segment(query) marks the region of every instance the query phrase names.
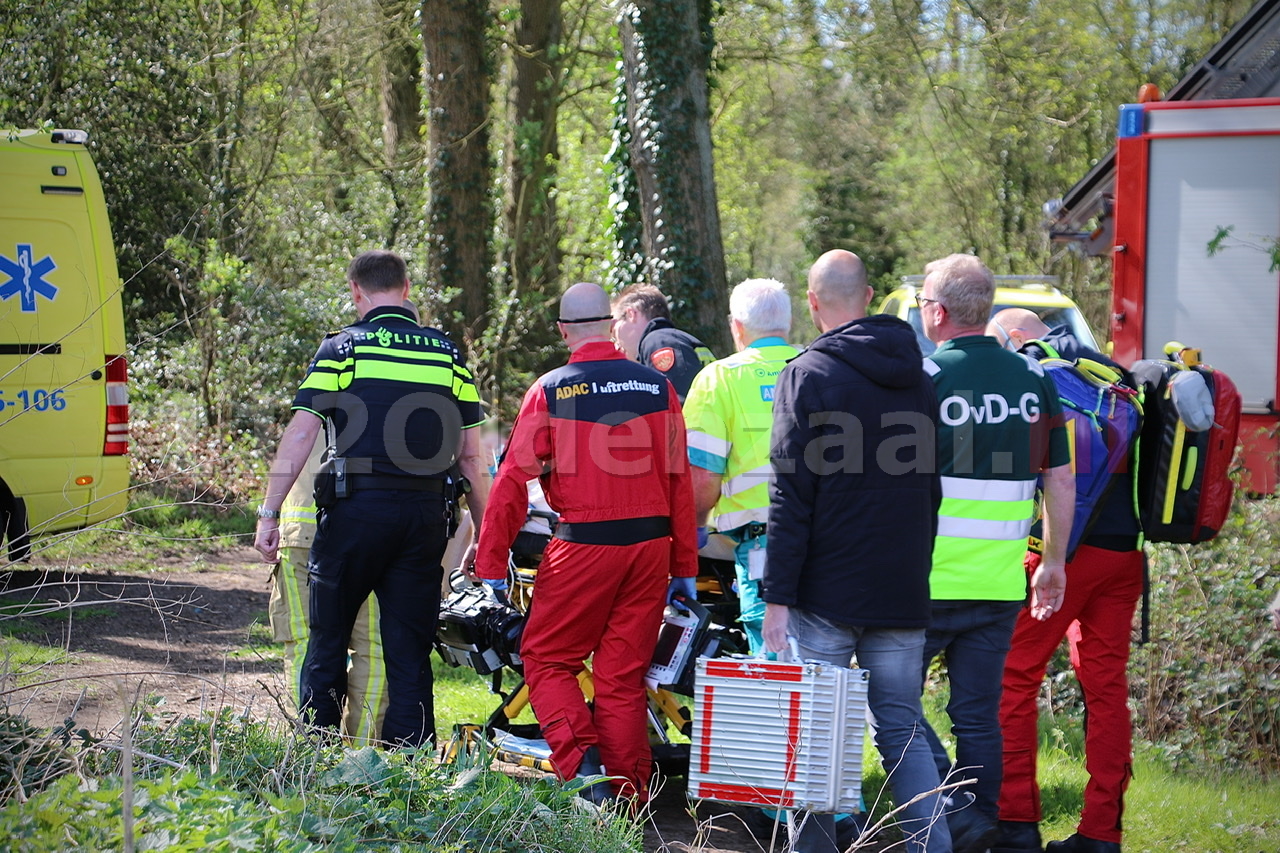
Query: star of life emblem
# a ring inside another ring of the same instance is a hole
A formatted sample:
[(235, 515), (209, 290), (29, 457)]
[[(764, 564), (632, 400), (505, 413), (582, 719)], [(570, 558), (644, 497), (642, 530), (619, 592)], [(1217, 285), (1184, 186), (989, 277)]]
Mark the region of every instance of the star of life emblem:
[(31, 244), (16, 244), (16, 260), (0, 253), (0, 272), (8, 276), (8, 280), (0, 285), (0, 299), (6, 301), (15, 295), (19, 296), (21, 311), (30, 313), (37, 311), (37, 295), (51, 302), (56, 298), (58, 288), (46, 280), (46, 276), (58, 267), (49, 255), (35, 262)]

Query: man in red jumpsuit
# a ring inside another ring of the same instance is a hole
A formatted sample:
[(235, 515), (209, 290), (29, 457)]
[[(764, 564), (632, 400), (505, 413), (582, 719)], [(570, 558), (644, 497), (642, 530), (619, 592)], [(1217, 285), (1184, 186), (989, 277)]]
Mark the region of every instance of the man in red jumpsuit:
[[(527, 481), (540, 476), (549, 503), (561, 518), (540, 566), (521, 647), (530, 699), (552, 751), (552, 761), (561, 780), (603, 772), (614, 777), (613, 792), (645, 801), (653, 765), (646, 730), (646, 698), (643, 678), (652, 658), (666, 601), (677, 592), (693, 597), (697, 566), (696, 530), (681, 408), (671, 383), (655, 369), (630, 361), (610, 340), (612, 321), (609, 298), (597, 284), (576, 283), (562, 297), (558, 328), (570, 351), (569, 363), (540, 377), (526, 393), (495, 480), (481, 530), (474, 574), (499, 589), (506, 583), (509, 548), (527, 515)], [(593, 709), (586, 702), (577, 677), (591, 657), (595, 692)]]

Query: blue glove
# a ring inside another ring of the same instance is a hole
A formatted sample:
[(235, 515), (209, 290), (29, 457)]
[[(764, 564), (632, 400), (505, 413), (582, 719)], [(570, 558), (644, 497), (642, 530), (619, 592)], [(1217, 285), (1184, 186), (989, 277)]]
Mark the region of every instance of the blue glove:
[(496, 592), (504, 592), (508, 590), (509, 585), (507, 579), (481, 579), (483, 583)]
[(696, 601), (697, 597), (696, 590), (696, 578), (690, 577), (673, 577), (670, 581), (668, 591), (668, 603), (674, 603), (676, 595), (682, 595), (689, 600)]
[(699, 526), (696, 533), (697, 539), (697, 548), (700, 550), (708, 545), (709, 537), (709, 532), (708, 528), (704, 526)]

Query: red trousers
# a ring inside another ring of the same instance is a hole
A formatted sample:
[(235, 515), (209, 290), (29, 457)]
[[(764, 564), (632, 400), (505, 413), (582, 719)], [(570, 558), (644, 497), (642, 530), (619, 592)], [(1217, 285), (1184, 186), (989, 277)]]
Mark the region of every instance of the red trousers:
[(1086, 769), (1089, 775), (1078, 833), (1100, 841), (1120, 842), (1124, 792), (1132, 775), (1131, 736), (1127, 674), (1133, 615), (1143, 587), (1142, 551), (1118, 552), (1081, 545), (1068, 567), (1064, 606), (1046, 622), (1035, 621), (1025, 609), (1018, 617), (1004, 671), (1000, 715), (1003, 738), (1003, 779), (999, 801), (1000, 820), (1038, 823), (1042, 816), (1039, 789), (1036, 780), (1038, 697), (1048, 662), (1065, 635), (1070, 641), (1070, 658), (1084, 695)]
[[(628, 546), (585, 545), (554, 539), (548, 545), (535, 582), (533, 602), (520, 647), (530, 699), (552, 753), (552, 761), (561, 780), (576, 776), (586, 748), (597, 745), (606, 774), (622, 778), (613, 782), (614, 791), (646, 800), (653, 762), (647, 732), (647, 700), (643, 679), (652, 659), (665, 605), (669, 571), (670, 539), (664, 537)], [(593, 656), (594, 708), (589, 707), (578, 679), (585, 660)]]

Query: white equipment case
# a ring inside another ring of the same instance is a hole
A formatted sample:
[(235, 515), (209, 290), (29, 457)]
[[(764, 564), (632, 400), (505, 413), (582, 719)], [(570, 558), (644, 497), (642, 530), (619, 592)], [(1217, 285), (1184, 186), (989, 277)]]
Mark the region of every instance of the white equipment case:
[(814, 662), (782, 662), (751, 658), (703, 658), (698, 659), (694, 699), (694, 718), (688, 786), (689, 796), (729, 803), (833, 813), (849, 813), (861, 811), (861, 782), (866, 721), (867, 671)]

